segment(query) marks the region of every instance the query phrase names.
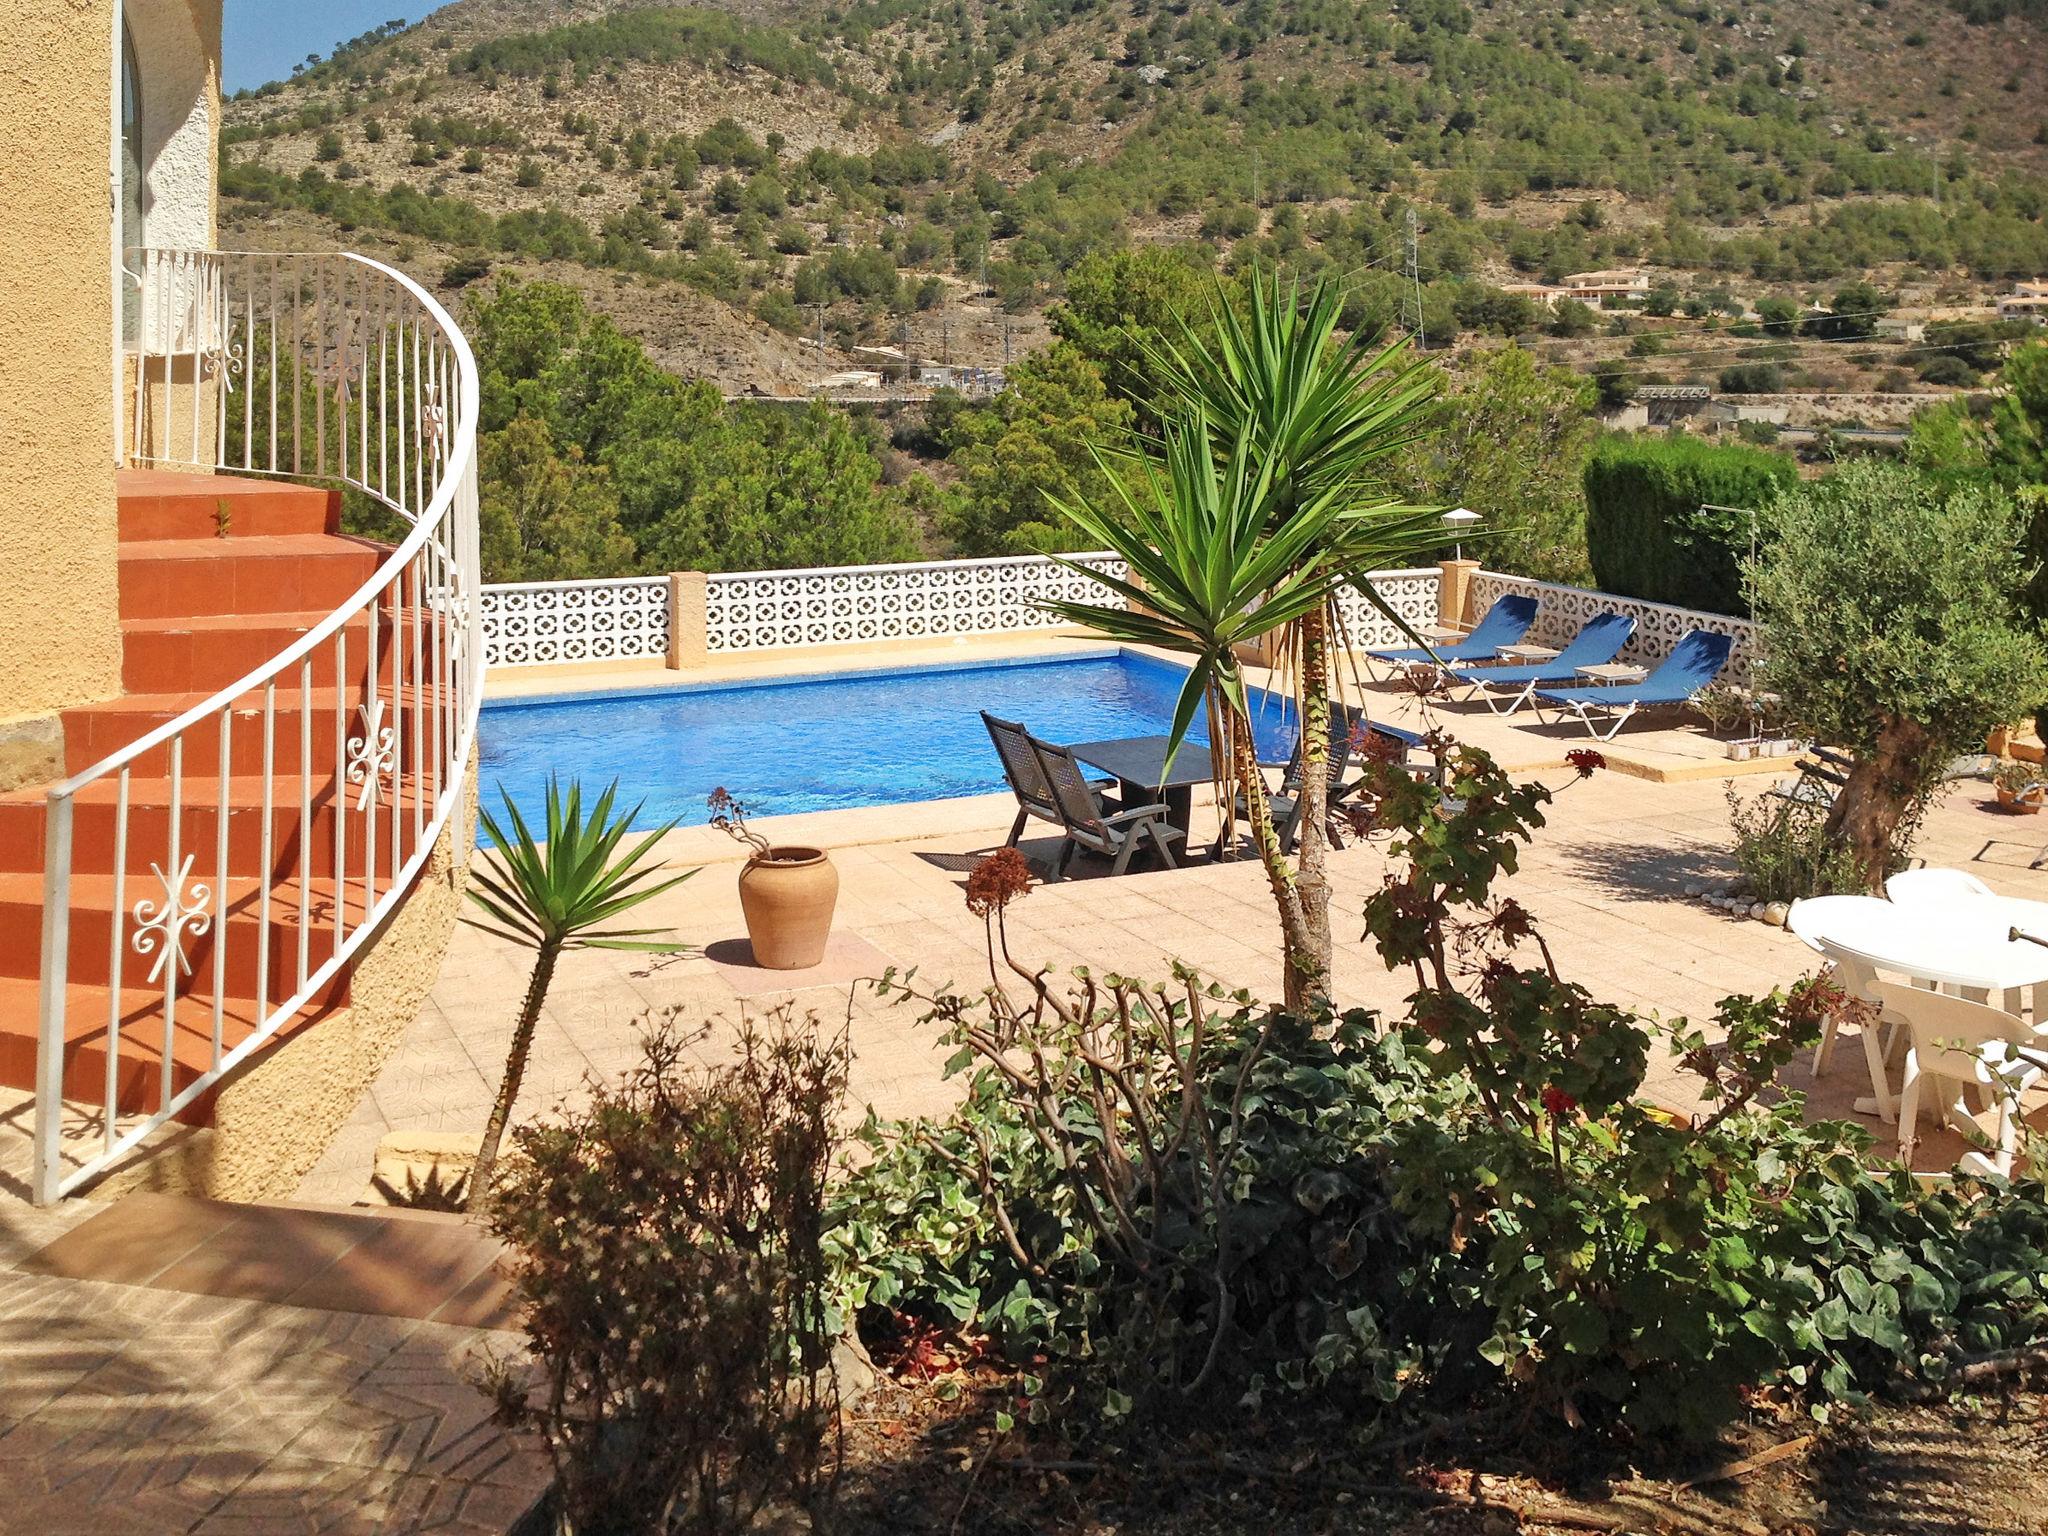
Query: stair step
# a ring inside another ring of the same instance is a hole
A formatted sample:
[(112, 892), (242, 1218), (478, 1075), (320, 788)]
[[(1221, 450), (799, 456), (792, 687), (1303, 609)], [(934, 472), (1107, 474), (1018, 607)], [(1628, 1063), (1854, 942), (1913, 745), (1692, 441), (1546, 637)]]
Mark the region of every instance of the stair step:
[(290, 614), (313, 609), (332, 612), (368, 580), (389, 549), (385, 545), (336, 533), (254, 536), (226, 539), (170, 539), (125, 541), (119, 547), (119, 606), (122, 619), (165, 618), (189, 616)]
[[(249, 618), (238, 614), (126, 620), (122, 625), (124, 652), (123, 685), (128, 694), (203, 692), (229, 686), (275, 657), (330, 617), (326, 611)], [(311, 656), (315, 687), (331, 688), (344, 662), (350, 684), (360, 687), (367, 676), (369, 615), (361, 612), (344, 624), (348, 636), (339, 653), (333, 644), (317, 645)], [(379, 645), (379, 681), (392, 676), (392, 655), (387, 640)], [(300, 670), (293, 668), (289, 679), (296, 686)]]
[(333, 533), (340, 529), (340, 492), (263, 478), (153, 470), (117, 471), (118, 536), (123, 543), (180, 539), (191, 540)]
[[(151, 1113), (160, 1105), (164, 1051), (163, 993), (160, 987), (124, 987), (119, 996), (121, 1039), (117, 1055), (117, 1113)], [(63, 1094), (98, 1105), (103, 1102), (111, 994), (105, 986), (74, 982), (66, 987), (66, 1036)], [(35, 979), (0, 977), (0, 1083), (25, 1089), (35, 1083), (40, 987)], [(172, 1088), (177, 1092), (211, 1069), (215, 1002), (203, 991), (178, 997), (172, 1034)], [(221, 1002), (223, 1052), (249, 1038), (261, 1020), (254, 1001), (229, 996)], [(334, 1002), (308, 1004), (290, 1017), (272, 1037), (281, 1042), (337, 1010)], [(210, 1124), (213, 1104), (208, 1093), (177, 1116), (187, 1123)]]
[[(269, 867), (275, 879), (286, 879), (303, 867), (318, 881), (335, 873), (336, 811), (331, 778), (310, 789), (306, 848), (300, 846), (301, 805), (297, 780), (273, 779)], [(83, 787), (74, 798), (72, 867), (75, 873), (111, 873), (114, 866), (119, 786), (111, 775)], [(162, 779), (134, 779), (130, 782), (125, 864), (130, 875), (145, 874), (170, 856), (170, 784)], [(0, 871), (31, 873), (43, 870), (45, 802), (41, 790), (0, 793)], [(227, 780), (229, 874), (255, 875), (263, 867), (263, 782), (259, 775), (236, 775)], [(179, 849), (195, 856), (195, 879), (213, 875), (218, 854), (220, 780), (211, 778), (186, 784), (179, 810)], [(347, 784), (339, 816), (347, 874), (359, 881), (369, 861), (370, 820), (357, 807), (361, 785)], [(380, 881), (389, 874), (393, 790), (387, 781), (376, 803), (376, 861)], [(422, 820), (428, 812), (421, 790), (408, 781), (398, 794), (399, 813), (409, 821), (418, 800)]]
[(518, 1295), (502, 1265), (504, 1246), (479, 1223), (450, 1214), (403, 1209), (341, 1209), (297, 1203), (242, 1205), (143, 1191), (123, 1197), (21, 1262), (24, 1272), (307, 1308), (429, 1320), (456, 1327), (518, 1329), (521, 1318)]
[[(336, 891), (332, 880), (271, 882), (265, 912), (263, 883), (252, 875), (229, 875), (226, 905), (226, 945), (222, 950), (218, 876), (203, 856), (188, 876), (188, 897), (205, 887), (206, 932), (187, 935), (182, 945), (188, 968), (180, 985), (212, 991), (218, 954), (223, 988), (229, 996), (252, 998), (266, 994), (273, 1003), (298, 990), (301, 913), (310, 906), (311, 920), (306, 927), (308, 976), (333, 954)], [(75, 873), (71, 881), (68, 980), (105, 985), (111, 976), (116, 884), (113, 874)], [(0, 975), (30, 978), (39, 975), (43, 884), (41, 873), (0, 872)], [(135, 917), (138, 902), (160, 903), (165, 895), (162, 882), (147, 872), (120, 881), (123, 986), (141, 983), (155, 965), (158, 952), (135, 949), (137, 934), (148, 935)], [(360, 881), (351, 881), (341, 895), (343, 919), (349, 931), (360, 923), (364, 910)], [(315, 996), (330, 1003), (347, 999), (346, 974), (331, 978)]]
[[(278, 681), (270, 710), (275, 719), (269, 731), (274, 772), (298, 774), (303, 741), (302, 702), (310, 703), (312, 768), (316, 775), (332, 775), (337, 767), (336, 742), (360, 735), (364, 727), (363, 695), (357, 687), (339, 690), (317, 683), (307, 700), (292, 676)], [(84, 771), (207, 699), (205, 692), (130, 694), (62, 712), (67, 774)], [(409, 684), (396, 699), (389, 685), (382, 689), (384, 725), (393, 729), (402, 762), (415, 763), (422, 733), (430, 746), (435, 725), (433, 687), (421, 690)], [(229, 762), (231, 773), (260, 773), (264, 759), (266, 707), (262, 689), (250, 689), (229, 711)], [(182, 766), (187, 777), (218, 774), (221, 761), (218, 719), (189, 728), (182, 733)], [(130, 766), (135, 776), (168, 776), (171, 745), (166, 742), (139, 755)]]

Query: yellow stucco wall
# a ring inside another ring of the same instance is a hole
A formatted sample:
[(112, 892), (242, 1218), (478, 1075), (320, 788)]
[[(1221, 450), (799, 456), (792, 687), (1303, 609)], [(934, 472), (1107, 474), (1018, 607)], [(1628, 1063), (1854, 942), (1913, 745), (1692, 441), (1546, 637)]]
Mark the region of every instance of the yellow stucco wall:
[(109, 162), (112, 0), (6, 0), (0, 34), (0, 137), (9, 161), (8, 206), (0, 224), (0, 461), (7, 483), (0, 505), (0, 719), (30, 716), (116, 692), (119, 685), (112, 424)]
[[(114, 130), (113, 57), (117, 0), (0, 0), (0, 136), (8, 161), (5, 213), (0, 216), (0, 473), (0, 722), (20, 720), (119, 692), (120, 674), (114, 460), (112, 237), (109, 165)], [(220, 0), (137, 0), (138, 7), (169, 8), (168, 21), (139, 53), (145, 84), (167, 70), (204, 126), (199, 185), (186, 170), (186, 231), (212, 241), (217, 193), (211, 173), (219, 118)]]
[[(113, 71), (116, 0), (0, 0), (0, 136), (8, 161), (5, 212), (0, 217), (0, 473), (0, 722), (20, 720), (119, 692), (120, 674), (114, 460), (112, 236), (109, 166), (114, 128)], [(138, 12), (149, 11), (151, 37), (138, 49), (145, 86), (164, 81), (158, 97), (197, 121), (176, 197), (184, 243), (212, 243), (218, 190), (212, 173), (219, 121), (220, 0), (134, 0)]]

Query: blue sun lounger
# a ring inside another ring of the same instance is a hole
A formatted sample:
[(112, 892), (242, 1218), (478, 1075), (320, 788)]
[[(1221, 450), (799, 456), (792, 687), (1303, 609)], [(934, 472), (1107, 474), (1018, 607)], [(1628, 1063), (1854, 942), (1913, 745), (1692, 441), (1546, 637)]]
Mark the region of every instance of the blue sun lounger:
[(1365, 651), (1367, 658), (1398, 668), (1417, 663), (1466, 663), (1486, 661), (1496, 657), (1501, 646), (1519, 642), (1534, 622), (1538, 605), (1535, 598), (1517, 593), (1500, 597), (1462, 641), (1435, 647), (1381, 649)]
[[(1730, 658), (1733, 642), (1729, 636), (1694, 630), (1684, 635), (1666, 658), (1639, 683), (1535, 690), (1533, 697), (1540, 711), (1547, 707), (1584, 724), (1594, 737), (1610, 741), (1634, 714), (1645, 708), (1686, 704), (1718, 677)], [(1603, 732), (1596, 719), (1609, 723)]]
[(1541, 687), (1568, 687), (1577, 684), (1579, 668), (1613, 662), (1632, 635), (1637, 624), (1634, 618), (1608, 611), (1586, 622), (1555, 658), (1529, 664), (1479, 668), (1456, 668), (1450, 673), (1454, 683), (1467, 685), (1466, 699), (1479, 698), (1496, 714), (1511, 714), (1527, 701)]

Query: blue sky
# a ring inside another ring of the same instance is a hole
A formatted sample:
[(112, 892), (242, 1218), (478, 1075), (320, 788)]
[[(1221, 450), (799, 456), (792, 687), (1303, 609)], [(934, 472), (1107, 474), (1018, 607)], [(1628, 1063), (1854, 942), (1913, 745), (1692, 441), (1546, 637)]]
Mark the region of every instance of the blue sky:
[(288, 77), (293, 66), (315, 51), (325, 57), (336, 45), (392, 18), (414, 22), (437, 7), (439, 0), (326, 0), (312, 5), (301, 0), (225, 0), (223, 81), (229, 92), (259, 86), (271, 80)]

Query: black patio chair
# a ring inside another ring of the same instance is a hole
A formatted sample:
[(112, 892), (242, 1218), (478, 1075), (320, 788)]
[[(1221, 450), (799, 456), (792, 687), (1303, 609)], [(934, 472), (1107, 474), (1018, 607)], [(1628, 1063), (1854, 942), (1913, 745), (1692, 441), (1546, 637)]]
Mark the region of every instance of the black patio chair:
[(1164, 803), (1147, 803), (1111, 812), (1070, 750), (1031, 737), (1029, 741), (1052, 793), (1065, 832), (1047, 883), (1062, 880), (1068, 861), (1078, 848), (1112, 859), (1111, 875), (1124, 874), (1139, 847), (1149, 840), (1167, 868), (1178, 868), (1172, 845), (1185, 837), (1181, 830), (1164, 823), (1169, 809)]

